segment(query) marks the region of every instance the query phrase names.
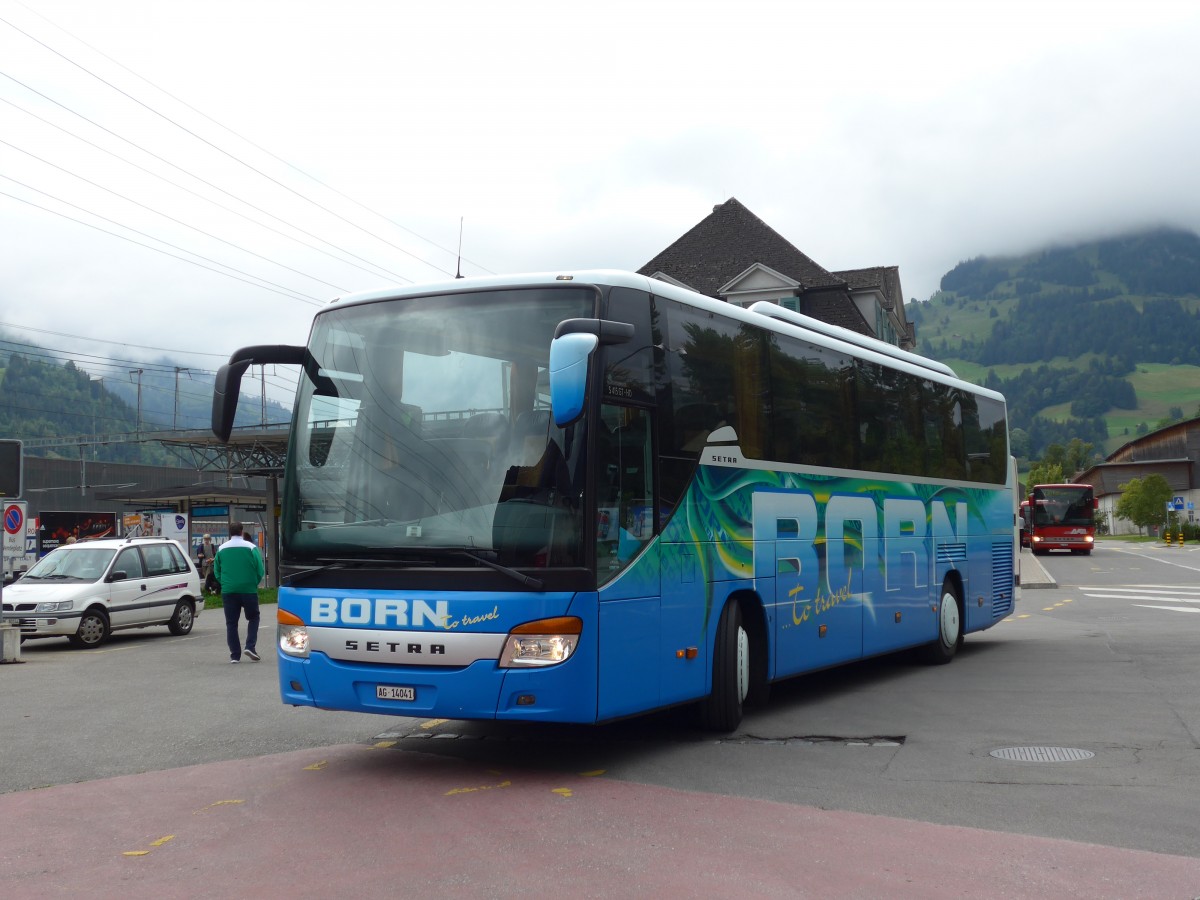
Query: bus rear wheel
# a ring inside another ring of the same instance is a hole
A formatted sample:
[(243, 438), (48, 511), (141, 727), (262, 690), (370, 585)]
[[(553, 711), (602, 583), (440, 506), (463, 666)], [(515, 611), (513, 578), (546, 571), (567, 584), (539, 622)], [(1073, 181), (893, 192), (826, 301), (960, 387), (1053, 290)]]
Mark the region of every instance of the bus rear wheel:
[(726, 604), (718, 624), (714, 644), (711, 693), (700, 703), (700, 716), (703, 727), (709, 730), (728, 733), (736, 729), (742, 720), (744, 704), (749, 691), (751, 658), (749, 636), (742, 622), (741, 607), (735, 600)]
[(956, 654), (963, 641), (962, 622), (962, 606), (957, 584), (948, 577), (942, 587), (937, 613), (938, 635), (935, 640), (921, 648), (921, 655), (924, 661), (931, 664), (944, 664), (950, 662)]

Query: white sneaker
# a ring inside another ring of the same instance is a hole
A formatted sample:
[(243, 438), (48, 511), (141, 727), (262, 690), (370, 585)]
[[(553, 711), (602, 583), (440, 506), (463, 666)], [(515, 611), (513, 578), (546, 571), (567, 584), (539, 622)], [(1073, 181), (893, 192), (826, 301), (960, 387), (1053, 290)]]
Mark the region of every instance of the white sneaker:
[(229, 663), (233, 664), (237, 664), (240, 663), (240, 659), (230, 659)]

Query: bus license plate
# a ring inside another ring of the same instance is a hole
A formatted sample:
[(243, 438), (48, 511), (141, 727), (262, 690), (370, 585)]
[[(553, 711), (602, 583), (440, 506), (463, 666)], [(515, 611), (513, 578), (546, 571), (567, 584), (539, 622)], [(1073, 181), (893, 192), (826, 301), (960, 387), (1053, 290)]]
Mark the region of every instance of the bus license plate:
[(415, 701), (415, 688), (406, 686), (376, 685), (376, 695), (377, 699), (401, 701)]

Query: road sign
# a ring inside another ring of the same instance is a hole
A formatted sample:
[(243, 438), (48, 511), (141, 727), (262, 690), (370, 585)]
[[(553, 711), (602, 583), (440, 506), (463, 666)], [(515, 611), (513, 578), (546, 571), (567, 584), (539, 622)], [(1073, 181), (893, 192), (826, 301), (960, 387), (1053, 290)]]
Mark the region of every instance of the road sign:
[(6, 534), (14, 535), (24, 535), (25, 512), (21, 505), (12, 503), (5, 506), (3, 522)]
[(23, 558), (26, 552), (26, 527), (27, 505), (24, 501), (4, 503), (3, 514), (3, 556), (5, 560), (5, 571), (11, 571), (14, 567), (10, 564), (10, 560)]
[(1184, 504), (1184, 499), (1180, 496), (1173, 497), (1172, 504), (1174, 511), (1183, 511), (1185, 507)]

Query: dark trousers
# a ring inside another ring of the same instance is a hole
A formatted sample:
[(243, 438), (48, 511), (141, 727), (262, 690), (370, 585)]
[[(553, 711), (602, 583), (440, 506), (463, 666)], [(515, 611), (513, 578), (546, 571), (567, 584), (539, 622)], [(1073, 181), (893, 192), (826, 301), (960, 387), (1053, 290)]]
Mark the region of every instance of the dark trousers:
[(258, 593), (224, 593), (222, 598), (227, 628), (227, 641), (232, 659), (240, 659), (242, 652), (238, 631), (240, 613), (244, 610), (247, 619), (246, 642), (246, 649), (255, 651), (260, 618)]

